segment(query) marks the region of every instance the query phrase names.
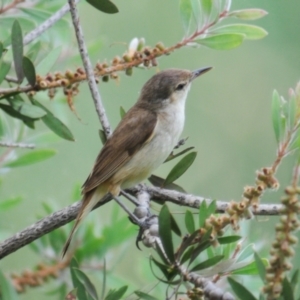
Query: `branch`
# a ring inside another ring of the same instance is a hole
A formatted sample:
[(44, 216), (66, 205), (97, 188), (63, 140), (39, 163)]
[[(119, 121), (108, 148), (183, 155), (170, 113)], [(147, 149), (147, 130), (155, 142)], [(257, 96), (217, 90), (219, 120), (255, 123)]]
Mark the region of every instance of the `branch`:
[[(49, 18), (46, 20), (36, 28), (30, 32), (24, 37), (23, 41), (23, 45), (27, 45), (51, 27), (65, 15), (70, 9), (68, 4), (65, 4), (64, 6)], [(75, 3), (77, 3), (81, 0), (75, 0)]]
[(14, 0), (14, 1), (7, 5), (7, 6), (0, 8), (0, 14), (2, 14), (9, 10), (13, 8), (18, 4), (25, 1), (26, 0)]
[(111, 133), (111, 130), (108, 119), (106, 115), (104, 106), (103, 106), (101, 98), (96, 82), (92, 65), (88, 55), (87, 48), (84, 41), (83, 31), (80, 25), (78, 11), (76, 7), (75, 0), (68, 0), (69, 5), (73, 23), (75, 30), (77, 40), (81, 57), (83, 62), (84, 67), (87, 77), (88, 83), (90, 90), (94, 103), (98, 116), (106, 137), (109, 137)]
[[(25, 229), (0, 243), (0, 259), (19, 249), (46, 234), (70, 222), (75, 219), (80, 208), (81, 202), (77, 202), (49, 215), (26, 228)], [(152, 200), (164, 202), (169, 201), (181, 205), (195, 208), (199, 208), (199, 207), (203, 201), (211, 201), (213, 200), (202, 197), (154, 187), (148, 187), (144, 185), (139, 185), (126, 191), (130, 193), (136, 195), (142, 192), (147, 192)], [(279, 215), (283, 209), (283, 205), (273, 204), (268, 205), (259, 205), (255, 212), (253, 209), (253, 214), (258, 215)], [(224, 213), (230, 202), (217, 201), (217, 207), (216, 212), (220, 213)], [(99, 207), (111, 200), (111, 196), (107, 195), (94, 209)]]
[(0, 147), (17, 148), (21, 148), (34, 149), (35, 147), (35, 145), (33, 144), (16, 143), (6, 142), (1, 142), (0, 140)]

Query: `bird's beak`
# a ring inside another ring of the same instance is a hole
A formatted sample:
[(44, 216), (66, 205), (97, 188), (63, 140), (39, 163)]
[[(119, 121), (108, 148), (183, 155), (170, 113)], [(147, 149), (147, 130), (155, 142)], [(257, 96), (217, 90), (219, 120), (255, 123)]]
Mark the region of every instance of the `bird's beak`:
[(191, 81), (203, 74), (207, 72), (213, 68), (211, 67), (203, 67), (205, 68), (198, 69), (194, 71), (192, 71), (192, 76)]

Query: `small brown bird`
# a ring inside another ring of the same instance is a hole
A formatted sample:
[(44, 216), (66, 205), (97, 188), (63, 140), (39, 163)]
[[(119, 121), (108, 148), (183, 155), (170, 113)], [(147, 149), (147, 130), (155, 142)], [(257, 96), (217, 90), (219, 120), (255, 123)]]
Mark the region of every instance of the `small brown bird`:
[(114, 196), (118, 196), (121, 189), (131, 187), (148, 178), (155, 169), (162, 164), (171, 152), (178, 141), (184, 126), (185, 114), (185, 103), (192, 81), (200, 75), (210, 70), (211, 66), (193, 71), (173, 69), (163, 71), (153, 76), (143, 87), (139, 98), (135, 105), (128, 111), (102, 149), (97, 158), (92, 171), (83, 185), (82, 190), (83, 197), (81, 206), (75, 224), (63, 249), (63, 257), (69, 248), (73, 234), (81, 222), (93, 208), (108, 192)]

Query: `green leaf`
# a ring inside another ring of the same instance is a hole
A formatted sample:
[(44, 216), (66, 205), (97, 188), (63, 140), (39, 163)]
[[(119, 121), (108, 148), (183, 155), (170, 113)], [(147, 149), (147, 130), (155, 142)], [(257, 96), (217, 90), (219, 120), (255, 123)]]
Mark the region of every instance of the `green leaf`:
[(122, 120), (123, 118), (124, 117), (126, 113), (125, 109), (121, 106), (120, 107), (120, 116)]
[(230, 12), (229, 15), (231, 17), (235, 17), (244, 20), (255, 20), (263, 17), (268, 14), (268, 12), (264, 10), (260, 9), (244, 9), (242, 10), (238, 10)]
[(186, 172), (189, 167), (191, 166), (195, 159), (197, 155), (197, 152), (191, 152), (182, 158), (172, 169), (169, 173), (166, 179), (165, 178), (164, 186), (168, 185), (168, 184), (172, 183)]
[(0, 84), (1, 84), (10, 70), (11, 66), (11, 63), (7, 62), (2, 59), (0, 61)]
[(294, 293), (296, 288), (296, 287), (299, 283), (299, 269), (298, 269), (296, 270), (295, 270), (291, 278), (291, 286)]
[(3, 212), (11, 208), (16, 206), (16, 205), (20, 204), (20, 203), (23, 199), (20, 197), (16, 197), (12, 198), (3, 200), (0, 201), (0, 212)]
[(1, 300), (18, 300), (19, 298), (15, 289), (9, 281), (2, 272), (0, 269), (0, 278), (1, 296)]
[(203, 228), (205, 226), (205, 222), (209, 215), (208, 214), (207, 204), (206, 200), (203, 200), (199, 207), (199, 228)]
[(36, 73), (40, 75), (46, 74), (50, 72), (51, 69), (54, 65), (58, 59), (61, 53), (61, 47), (57, 47), (59, 48), (56, 48), (46, 55), (44, 59), (40, 61), (38, 65), (36, 67)]
[(5, 164), (4, 163), (4, 167), (8, 167), (10, 168), (24, 166), (40, 162), (45, 160), (48, 159), (56, 154), (56, 151), (52, 149), (39, 149), (37, 150), (31, 150), (31, 152), (24, 154), (20, 156), (16, 159), (12, 161)]
[(266, 268), (263, 262), (263, 261), (259, 255), (255, 252), (254, 251), (254, 255), (255, 261), (257, 265), (259, 275), (263, 282), (265, 282), (266, 278)]
[(174, 183), (171, 183), (165, 186), (164, 185), (165, 179), (162, 178), (156, 175), (152, 174), (148, 179), (153, 186), (158, 186), (156, 187), (162, 188), (162, 187), (169, 190), (173, 190), (178, 191), (184, 193), (186, 193), (186, 191), (180, 186)]
[(112, 2), (108, 0), (87, 0), (88, 3), (97, 9), (105, 13), (110, 14), (118, 13), (119, 11), (116, 5)]
[(179, 5), (179, 9), (180, 15), (183, 25), (186, 35), (189, 31), (190, 26), (192, 17), (193, 10), (191, 2), (191, 0), (180, 0)]
[(23, 71), (26, 78), (31, 86), (34, 87), (36, 83), (36, 76), (35, 69), (33, 64), (29, 58), (25, 56), (23, 56)]
[(30, 104), (24, 102), (21, 97), (17, 96), (13, 97), (15, 98), (9, 100), (9, 102), (13, 108), (15, 110), (24, 116), (28, 117), (32, 119), (35, 119), (43, 117), (46, 114), (45, 111), (38, 107), (34, 105)]
[(241, 252), (237, 259), (237, 262), (240, 262), (248, 258), (252, 255), (253, 255), (254, 251), (253, 249), (254, 245), (255, 244), (250, 244), (246, 246)]
[(175, 258), (174, 255), (174, 251), (172, 238), (171, 227), (171, 218), (169, 210), (167, 206), (163, 205), (159, 214), (159, 235), (166, 255), (171, 262), (174, 262)]
[(86, 274), (79, 269), (74, 268), (74, 270), (77, 276), (82, 282), (84, 285), (86, 289), (86, 291), (92, 298), (93, 299), (97, 300), (99, 299), (95, 287)]
[(191, 246), (182, 256), (180, 260), (181, 265), (185, 263), (186, 261), (190, 259), (191, 255), (193, 252), (195, 248), (194, 246)]
[(282, 132), (281, 131), (281, 102), (280, 97), (277, 91), (275, 90), (274, 90), (272, 98), (272, 116), (273, 130), (274, 130), (277, 143), (279, 143), (281, 139)]
[(232, 289), (239, 298), (245, 300), (256, 300), (256, 299), (248, 289), (247, 289), (241, 284), (235, 280), (231, 277), (228, 277), (228, 281)]
[(282, 288), (281, 297), (282, 295), (284, 299), (289, 300), (293, 300), (295, 299), (293, 291), (291, 284), (287, 278), (288, 277), (285, 277), (282, 283)]
[(74, 288), (77, 288), (77, 293), (78, 299), (83, 300), (89, 300), (88, 298), (84, 284), (81, 282), (77, 276), (77, 274), (74, 270), (79, 268), (79, 266), (75, 258), (72, 258), (71, 262), (70, 263), (70, 270), (72, 281)]
[(189, 210), (188, 209), (185, 213), (185, 225), (187, 229), (187, 230), (190, 234), (194, 232), (195, 230), (195, 226), (194, 217), (191, 211)]
[(189, 265), (190, 264), (205, 250), (211, 245), (210, 241), (206, 240), (204, 240), (204, 241), (200, 243), (197, 247), (196, 246), (191, 254), (190, 259)]
[(3, 43), (1, 41), (0, 43), (0, 59), (1, 59), (4, 49)]
[(226, 244), (233, 243), (241, 239), (241, 236), (235, 235), (233, 236), (219, 237), (218, 240), (219, 244)]
[(239, 46), (240, 46), (244, 39), (244, 35), (240, 34), (226, 33), (222, 33), (224, 34), (215, 34), (204, 38), (193, 40), (197, 43), (216, 50), (226, 50), (235, 48)]
[(107, 139), (105, 134), (103, 130), (101, 129), (99, 129), (99, 136), (101, 141), (103, 145), (106, 143)]
[(200, 0), (202, 8), (202, 10), (204, 14), (207, 18), (210, 16), (212, 9), (212, 0)]
[(153, 257), (151, 255), (150, 260), (150, 265), (152, 261), (160, 270), (164, 275), (166, 279), (168, 279), (170, 275), (170, 270), (169, 266), (166, 265), (161, 263), (161, 262), (158, 261)]
[(261, 39), (265, 37), (268, 33), (262, 28), (261, 27), (247, 24), (229, 24), (231, 25), (227, 25), (220, 27), (215, 28), (212, 32), (217, 33), (225, 33), (240, 34), (244, 35), (245, 40), (246, 39), (253, 40)]
[(20, 84), (23, 80), (24, 76), (23, 69), (23, 41), (22, 30), (18, 20), (15, 20), (12, 27), (11, 40), (13, 56), (14, 64), (16, 73), (18, 80)]
[[(248, 263), (247, 264), (242, 266), (243, 267), (237, 267), (232, 271), (231, 272), (232, 275), (258, 275), (259, 273), (259, 271), (257, 265), (255, 261), (252, 261)], [(266, 265), (267, 267), (268, 263), (267, 259), (262, 259), (262, 263), (263, 263), (265, 267)], [(235, 264), (238, 266), (241, 264), (242, 264), (242, 262)]]
[(296, 98), (294, 94), (289, 100), (288, 103), (288, 118), (289, 128), (292, 129), (295, 125), (296, 116), (297, 110)]
[(201, 18), (201, 14), (202, 8), (200, 5), (200, 1), (198, 0), (191, 0), (191, 3), (193, 15), (194, 19), (195, 17), (196, 23), (199, 23)]
[(175, 219), (172, 214), (170, 214), (171, 222), (171, 230), (180, 237), (181, 237), (181, 231)]
[(35, 119), (30, 118), (21, 114), (10, 106), (11, 105), (0, 104), (0, 108), (6, 113), (12, 117), (15, 118), (22, 120), (27, 126), (28, 123), (26, 122), (33, 122)]
[(205, 261), (198, 264), (191, 269), (190, 272), (194, 272), (202, 270), (210, 267), (217, 264), (217, 263), (221, 261), (224, 257), (223, 255), (217, 255), (213, 257), (208, 259)]
[(152, 296), (141, 291), (136, 291), (134, 292), (140, 299), (149, 300), (160, 300), (157, 298)]
[(195, 148), (196, 147), (189, 147), (175, 154), (173, 154), (173, 151), (164, 162), (165, 163), (178, 157)]
[(37, 106), (41, 108), (45, 113), (46, 111), (46, 115), (42, 117), (42, 120), (45, 125), (56, 134), (60, 137), (67, 140), (72, 141), (76, 140), (75, 139), (72, 133), (66, 125), (53, 115), (51, 111), (41, 104), (36, 100), (32, 98), (31, 99), (32, 103)]
[(118, 300), (122, 298), (126, 291), (128, 287), (129, 286), (124, 286), (116, 290), (110, 290), (105, 298), (105, 300)]

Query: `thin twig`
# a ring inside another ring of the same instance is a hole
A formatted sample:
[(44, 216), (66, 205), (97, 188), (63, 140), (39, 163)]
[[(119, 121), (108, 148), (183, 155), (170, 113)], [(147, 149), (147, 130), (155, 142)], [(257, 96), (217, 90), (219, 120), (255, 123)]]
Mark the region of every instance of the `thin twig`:
[[(0, 243), (0, 260), (11, 253), (30, 243), (44, 235), (70, 222), (76, 218), (81, 204), (80, 202), (77, 202), (72, 205), (66, 207), (40, 220), (26, 228), (25, 229)], [(131, 189), (126, 190), (135, 195), (143, 191), (149, 193), (151, 199), (155, 199), (157, 201), (169, 201), (181, 205), (197, 208), (201, 205), (202, 201), (213, 201), (206, 198), (164, 189), (160, 189), (155, 187), (147, 187), (143, 185), (139, 185)], [(269, 205), (259, 205), (257, 209), (252, 213), (256, 215), (280, 215), (284, 205), (276, 204), (271, 204)], [(228, 202), (221, 201), (217, 201), (217, 208), (215, 212), (224, 213), (229, 204)], [(108, 194), (94, 209), (103, 205), (112, 199)]]
[[(42, 34), (51, 27), (65, 15), (70, 9), (68, 4), (65, 4), (62, 8), (55, 13), (36, 28), (30, 32), (25, 36), (23, 40), (23, 44), (26, 45), (33, 41), (35, 39)], [(74, 0), (75, 3), (77, 3), (81, 0)]]
[(31, 144), (19, 143), (3, 142), (0, 142), (0, 147), (15, 148), (19, 148), (34, 149), (36, 147), (35, 144)]
[(83, 31), (80, 25), (78, 11), (74, 0), (67, 0), (70, 6), (70, 10), (75, 31), (80, 53), (83, 63), (85, 71), (87, 75), (88, 84), (90, 89), (96, 110), (97, 113), (106, 137), (109, 137), (111, 133), (111, 130), (109, 122), (105, 112), (105, 109), (102, 103), (101, 97), (97, 86), (93, 68), (90, 60), (88, 55), (87, 48), (84, 41)]
[(13, 8), (18, 4), (22, 2), (24, 2), (24, 0), (14, 0), (14, 1), (7, 5), (7, 6), (0, 8), (0, 14), (2, 14), (9, 10)]

